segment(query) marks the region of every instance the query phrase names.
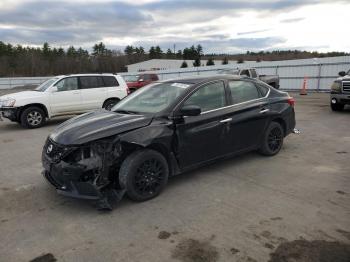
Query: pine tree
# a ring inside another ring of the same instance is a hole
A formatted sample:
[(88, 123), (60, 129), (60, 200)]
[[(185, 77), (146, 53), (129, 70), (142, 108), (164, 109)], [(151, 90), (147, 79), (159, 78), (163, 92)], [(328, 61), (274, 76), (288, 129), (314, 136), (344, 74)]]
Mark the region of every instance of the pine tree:
[(186, 61), (182, 61), (184, 62), (182, 63), (180, 68), (187, 68), (188, 66), (187, 62)]
[(152, 59), (156, 58), (156, 52), (154, 47), (152, 46), (149, 51), (149, 58)]
[(201, 66), (201, 62), (199, 57), (198, 57), (194, 60), (193, 65), (195, 67), (200, 67)]
[(228, 59), (229, 58), (225, 57), (224, 58), (222, 61), (222, 65), (224, 65), (228, 64)]
[(211, 66), (215, 65), (215, 64), (212, 58), (210, 57), (207, 62), (206, 64), (207, 66)]

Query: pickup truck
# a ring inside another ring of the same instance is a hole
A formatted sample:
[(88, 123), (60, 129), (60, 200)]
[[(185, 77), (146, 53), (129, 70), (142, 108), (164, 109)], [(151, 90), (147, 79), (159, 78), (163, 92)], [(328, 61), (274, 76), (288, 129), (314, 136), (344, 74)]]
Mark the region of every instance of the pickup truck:
[(221, 74), (229, 74), (233, 75), (246, 76), (251, 78), (258, 79), (273, 87), (277, 89), (279, 89), (279, 76), (277, 75), (259, 75), (256, 70), (257, 69), (252, 68), (242, 69), (236, 68), (238, 69), (224, 69), (219, 71), (218, 73)]
[(345, 105), (350, 105), (350, 69), (347, 73), (344, 71), (339, 72), (340, 77), (336, 79), (333, 83), (331, 87), (330, 102), (331, 109), (334, 111), (339, 111), (343, 110)]

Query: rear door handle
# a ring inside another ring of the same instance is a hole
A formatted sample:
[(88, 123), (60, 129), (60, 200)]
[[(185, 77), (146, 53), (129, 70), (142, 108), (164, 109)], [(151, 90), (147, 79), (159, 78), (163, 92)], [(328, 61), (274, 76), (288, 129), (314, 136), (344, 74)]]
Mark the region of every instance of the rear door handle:
[(262, 109), (260, 112), (260, 114), (263, 114), (269, 112), (269, 109)]
[(226, 118), (228, 119), (221, 120), (220, 123), (227, 123), (232, 121), (232, 118)]

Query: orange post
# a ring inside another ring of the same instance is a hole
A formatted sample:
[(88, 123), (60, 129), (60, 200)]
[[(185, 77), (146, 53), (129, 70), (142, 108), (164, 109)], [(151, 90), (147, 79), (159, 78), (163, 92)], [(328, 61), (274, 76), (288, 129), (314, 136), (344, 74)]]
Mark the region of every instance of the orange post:
[(309, 77), (305, 76), (303, 81), (303, 85), (301, 90), (300, 91), (300, 95), (307, 95), (307, 80), (308, 78)]

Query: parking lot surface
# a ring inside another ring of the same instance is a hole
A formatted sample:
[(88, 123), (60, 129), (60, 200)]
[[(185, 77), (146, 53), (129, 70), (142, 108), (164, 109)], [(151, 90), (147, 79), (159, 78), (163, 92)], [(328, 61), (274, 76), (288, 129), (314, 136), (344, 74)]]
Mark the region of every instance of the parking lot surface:
[[(251, 261), (279, 261), (277, 252), (296, 243), (300, 246), (333, 250), (337, 255), (346, 257), (350, 237), (350, 110), (343, 112), (332, 112), (329, 107), (329, 94), (311, 94), (304, 96), (293, 94), (296, 98), (296, 113), (297, 125), (302, 134), (288, 136), (280, 153), (273, 157), (264, 157), (254, 152), (227, 160), (172, 178), (161, 195), (153, 200), (141, 203), (132, 202), (126, 198), (119, 203), (112, 212), (99, 212), (88, 202), (71, 199), (57, 195), (53, 188), (42, 178), (40, 157), (43, 144), (50, 131), (67, 118), (51, 120), (48, 125), (40, 129), (28, 130), (8, 121), (0, 122), (0, 261), (28, 261), (43, 256), (41, 261), (135, 261)], [(336, 249), (326, 245), (332, 242)]]

